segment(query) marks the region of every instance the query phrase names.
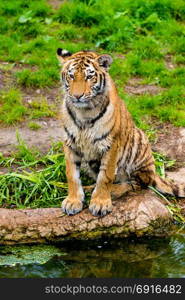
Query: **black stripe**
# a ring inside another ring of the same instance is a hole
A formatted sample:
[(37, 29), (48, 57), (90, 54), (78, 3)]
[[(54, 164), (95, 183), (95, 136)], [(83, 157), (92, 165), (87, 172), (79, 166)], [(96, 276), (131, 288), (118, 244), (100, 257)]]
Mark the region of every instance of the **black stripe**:
[(80, 152), (75, 149), (71, 146), (68, 146), (71, 150), (73, 152), (78, 156), (82, 158), (83, 157), (83, 153)]
[(102, 86), (102, 74), (99, 74), (99, 90), (101, 90)]
[(157, 187), (157, 183), (156, 180), (153, 180), (152, 186), (155, 188)]
[(93, 142), (96, 143), (98, 141), (100, 141), (108, 137), (108, 136), (112, 131), (115, 125), (115, 122), (114, 124), (108, 132), (102, 135), (102, 136), (95, 139), (94, 140)]
[(80, 124), (80, 120), (79, 122), (78, 120), (74, 114), (73, 113), (69, 106), (66, 104), (67, 110), (75, 125), (80, 129), (82, 129), (83, 126)]
[(100, 162), (97, 160), (91, 160), (86, 162), (89, 164), (90, 165)]
[(106, 83), (105, 74), (103, 73), (102, 72), (103, 76), (103, 90), (105, 87)]
[(93, 62), (92, 60), (91, 63), (94, 69), (98, 72), (99, 72), (99, 71), (96, 66)]
[[(152, 165), (154, 165), (154, 164), (153, 160), (152, 162), (147, 163), (149, 164), (144, 165), (139, 168), (138, 168), (133, 172), (139, 171), (140, 172), (141, 171), (142, 173), (142, 170), (147, 168)], [(148, 159), (149, 160), (151, 157)]]
[[(154, 187), (156, 186), (156, 181), (154, 179), (155, 173), (151, 170), (141, 170), (143, 171), (138, 170), (140, 171), (134, 172), (130, 175), (133, 176), (137, 183), (138, 182), (142, 187), (146, 188), (149, 184), (150, 185)], [(145, 178), (143, 178), (142, 174), (143, 176), (145, 173)], [(146, 179), (147, 177), (147, 181)]]
[(103, 154), (104, 153), (108, 152), (111, 148), (110, 146), (107, 146), (106, 149), (103, 150)]
[(125, 139), (126, 141), (123, 147), (122, 153), (119, 159), (117, 164), (119, 165), (122, 160), (126, 147), (128, 143), (128, 139), (127, 139), (129, 135), (128, 126), (127, 126), (125, 130), (126, 135), (125, 133)]
[[(125, 143), (120, 157), (118, 161), (118, 167), (123, 158), (123, 156), (125, 152), (125, 150), (128, 144), (128, 140), (126, 140), (126, 143)], [(128, 135), (127, 134), (127, 136), (128, 136)]]
[(109, 100), (107, 100), (106, 104), (102, 111), (100, 112), (98, 116), (96, 116), (93, 120), (92, 118), (89, 122), (94, 125), (96, 121), (103, 117), (103, 116), (105, 113), (109, 104)]
[(150, 185), (154, 186), (153, 184), (153, 180), (151, 176), (147, 178), (148, 180), (148, 182), (144, 181), (146, 180), (142, 178), (143, 177), (138, 175), (140, 174), (136, 174), (135, 176), (134, 174), (134, 178), (136, 182), (138, 182), (141, 187), (145, 188), (149, 187), (147, 186)]
[(86, 128), (84, 127), (87, 125), (89, 125), (93, 126), (97, 120), (98, 120), (103, 117), (103, 116), (106, 112), (107, 108), (109, 104), (109, 99), (107, 99), (106, 103), (105, 101), (105, 105), (101, 112), (94, 118), (84, 122), (83, 124), (77, 119), (75, 114), (72, 111), (67, 103), (66, 104), (67, 110), (75, 125), (80, 129)]
[[(136, 166), (137, 170), (141, 169), (139, 168), (142, 167), (144, 163), (145, 163), (151, 159), (153, 158), (152, 154), (151, 156), (147, 157), (142, 161), (140, 161), (140, 164)], [(143, 158), (144, 156), (145, 155), (148, 148), (147, 146), (142, 156)]]
[(144, 157), (148, 149), (148, 143), (147, 146), (145, 148), (143, 154), (142, 152), (142, 157)]
[(134, 132), (133, 132), (131, 141), (129, 150), (125, 159), (125, 165), (127, 165), (129, 163), (132, 153), (134, 145), (135, 137)]
[(75, 161), (75, 163), (78, 169), (79, 167), (80, 169), (81, 163), (81, 161)]
[(171, 183), (166, 181), (166, 180), (161, 177), (160, 178), (161, 182), (166, 185), (169, 186), (171, 186)]
[(96, 160), (90, 160), (88, 163), (91, 169), (96, 173), (98, 173), (100, 168), (100, 161)]
[(173, 192), (173, 193), (175, 196), (179, 196), (179, 188), (178, 184), (173, 184), (172, 188)]
[(136, 160), (141, 151), (142, 143), (141, 144), (142, 139), (142, 135), (140, 131), (141, 130), (138, 131), (139, 135), (138, 146), (137, 151), (135, 156), (135, 160)]
[(70, 133), (66, 127), (64, 125), (64, 129), (68, 136), (72, 141), (73, 142), (75, 143), (75, 139), (74, 135)]
[[(145, 169), (141, 169), (136, 172), (138, 173), (147, 173), (149, 174), (153, 173), (154, 175), (154, 171), (152, 170)], [(135, 171), (134, 172), (135, 174)]]

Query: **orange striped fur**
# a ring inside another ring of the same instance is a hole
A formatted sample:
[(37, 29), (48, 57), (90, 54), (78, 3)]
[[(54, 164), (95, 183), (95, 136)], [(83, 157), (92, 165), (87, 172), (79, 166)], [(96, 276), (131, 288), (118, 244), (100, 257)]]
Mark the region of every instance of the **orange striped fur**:
[(59, 48), (57, 52), (62, 65), (61, 77), (65, 95), (62, 105), (61, 117), (63, 134), (64, 148), (66, 160), (66, 171), (69, 187), (68, 197), (62, 203), (62, 210), (69, 215), (75, 214), (82, 210), (83, 206), (84, 194), (80, 179), (80, 166), (85, 165), (89, 173), (96, 181), (96, 185), (92, 193), (89, 209), (93, 215), (105, 215), (112, 210), (111, 196), (119, 197), (126, 192), (139, 186), (145, 188), (150, 185), (154, 187), (162, 193), (181, 197), (185, 197), (185, 184), (177, 184), (163, 179), (158, 176), (155, 171), (154, 160), (148, 140), (144, 133), (136, 127), (124, 103), (119, 97), (115, 85), (108, 72), (109, 65), (112, 63), (112, 58), (108, 55), (100, 55), (94, 52), (88, 51), (83, 51), (73, 54)]

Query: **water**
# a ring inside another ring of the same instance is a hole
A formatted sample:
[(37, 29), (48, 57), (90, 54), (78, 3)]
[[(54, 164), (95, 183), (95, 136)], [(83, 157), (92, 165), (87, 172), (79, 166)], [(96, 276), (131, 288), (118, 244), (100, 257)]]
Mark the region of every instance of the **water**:
[(185, 236), (184, 234), (169, 238), (151, 239), (101, 240), (90, 242), (73, 242), (55, 246), (36, 246), (0, 247), (0, 278), (54, 278), (71, 277), (75, 278), (90, 277), (106, 278), (110, 277), (131, 278), (172, 278), (176, 277), (178, 278), (185, 277)]

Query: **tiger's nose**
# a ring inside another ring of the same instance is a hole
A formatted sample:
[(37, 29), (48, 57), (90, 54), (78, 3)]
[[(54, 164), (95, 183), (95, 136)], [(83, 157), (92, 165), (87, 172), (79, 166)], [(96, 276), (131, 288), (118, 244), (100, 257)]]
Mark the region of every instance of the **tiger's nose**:
[(73, 95), (77, 100), (81, 100), (79, 99), (83, 96), (83, 92), (82, 94), (75, 94)]

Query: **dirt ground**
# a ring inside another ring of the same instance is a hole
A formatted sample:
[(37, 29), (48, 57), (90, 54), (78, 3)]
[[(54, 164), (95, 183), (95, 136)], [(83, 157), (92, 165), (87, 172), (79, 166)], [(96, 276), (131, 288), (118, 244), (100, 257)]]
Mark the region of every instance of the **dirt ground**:
[(64, 0), (50, 0), (48, 1), (49, 5), (50, 5), (54, 8), (52, 9), (57, 9), (61, 6), (62, 2), (66, 1)]
[(15, 150), (15, 146), (17, 145), (16, 132), (18, 131), (20, 136), (26, 143), (28, 145), (31, 147), (35, 147), (39, 149), (42, 153), (46, 153), (49, 149), (51, 146), (52, 142), (59, 141), (61, 141), (60, 125), (60, 121), (49, 118), (45, 118), (45, 119), (35, 122), (43, 127), (35, 131), (30, 129), (26, 126), (26, 122), (22, 124), (19, 126), (3, 128), (0, 129), (0, 152), (4, 154), (5, 156), (9, 156), (13, 150), (14, 152)]
[(158, 86), (150, 84), (141, 84), (141, 78), (137, 77), (134, 77), (128, 81), (126, 87), (125, 85), (124, 91), (129, 94), (134, 95), (150, 94), (152, 95), (160, 93), (164, 89)]

